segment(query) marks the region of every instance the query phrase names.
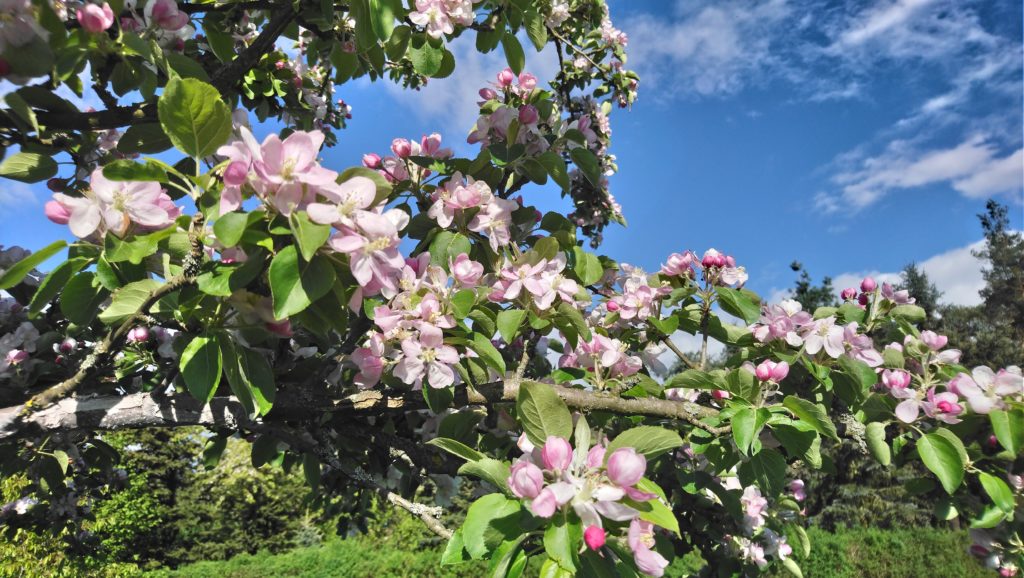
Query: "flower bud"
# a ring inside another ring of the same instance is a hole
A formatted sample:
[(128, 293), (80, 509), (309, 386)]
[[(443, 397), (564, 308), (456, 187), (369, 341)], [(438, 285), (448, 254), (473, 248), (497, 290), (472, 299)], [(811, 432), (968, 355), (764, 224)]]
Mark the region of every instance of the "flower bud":
[(483, 274), (483, 268), (482, 264), (471, 260), (467, 254), (461, 253), (455, 260), (451, 266), (452, 273), (457, 282), (464, 286), (475, 286)]
[(632, 487), (642, 478), (646, 469), (646, 460), (644, 456), (638, 453), (631, 447), (616, 449), (608, 459), (607, 470), (608, 478), (617, 485), (623, 487)]
[(374, 153), (363, 154), (362, 163), (365, 167), (369, 168), (374, 169), (379, 167), (381, 162), (381, 157)]
[(546, 469), (556, 471), (566, 470), (571, 463), (573, 450), (568, 441), (563, 438), (549, 435), (542, 450), (542, 460)]
[(866, 293), (861, 293), (857, 299), (858, 304), (863, 307), (867, 306), (869, 302), (869, 295)]
[(1024, 490), (1024, 478), (1020, 475), (1011, 474), (1007, 474), (1007, 480), (1010, 486), (1017, 490), (1017, 491)]
[(530, 506), (532, 513), (538, 517), (549, 518), (553, 515), (558, 506), (555, 494), (548, 488), (544, 488), (533, 500)]
[(618, 303), (614, 301), (609, 301), (606, 305), (607, 308), (609, 312), (614, 312), (619, 311), (620, 307)]
[(714, 400), (720, 400), (729, 399), (731, 396), (729, 392), (724, 390), (715, 390), (711, 393)]
[(515, 75), (510, 68), (507, 68), (497, 74), (497, 83), (499, 87), (505, 88), (509, 87), (515, 79)]
[(541, 492), (544, 484), (543, 474), (542, 470), (532, 463), (525, 460), (519, 460), (512, 466), (508, 480), (508, 484), (513, 494), (520, 498), (533, 499)]
[(771, 379), (771, 366), (770, 368), (771, 361), (765, 361), (758, 365), (755, 369), (755, 375), (759, 381), (767, 381)]
[(794, 479), (789, 483), (788, 488), (793, 495), (794, 499), (800, 502), (806, 499), (805, 483), (800, 479)]
[(850, 301), (857, 297), (858, 292), (856, 288), (849, 288), (843, 289), (840, 295), (844, 301)]
[(498, 95), (493, 89), (487, 88), (483, 88), (478, 93), (480, 97), (486, 101), (492, 100), (496, 99)]
[(539, 120), (539, 114), (536, 108), (531, 105), (525, 105), (519, 108), (518, 118), (521, 125), (531, 125), (535, 123)]
[(397, 138), (392, 141), (391, 149), (394, 154), (400, 158), (406, 158), (412, 154), (411, 142), (407, 139), (401, 138)]
[(584, 540), (588, 548), (593, 551), (597, 551), (604, 546), (606, 539), (606, 533), (600, 526), (592, 525), (587, 527), (584, 533)]
[(44, 214), (48, 219), (57, 224), (65, 225), (70, 221), (71, 213), (63, 204), (51, 200), (46, 203), (44, 207)]
[(239, 161), (232, 161), (225, 169), (223, 175), (223, 180), (226, 185), (233, 186), (240, 186), (245, 182), (248, 177), (248, 167), (246, 163)]
[(59, 352), (65, 354), (69, 354), (73, 352), (77, 347), (78, 343), (74, 338), (68, 337), (61, 342), (58, 347)]
[(936, 334), (934, 331), (927, 330), (921, 332), (920, 340), (933, 351), (938, 351), (946, 345), (948, 341), (948, 337), (943, 335)]
[(90, 33), (101, 33), (110, 27), (114, 21), (114, 15), (109, 4), (105, 3), (101, 6), (95, 4), (87, 3), (76, 11), (76, 17), (79, 23), (84, 30)]
[(276, 70), (281, 70), (285, 68), (287, 64), (283, 61), (278, 61), (274, 63)]
[(272, 322), (265, 323), (265, 328), (269, 331), (281, 337), (288, 338), (293, 335), (293, 331), (291, 327), (290, 320), (286, 319), (282, 321)]
[(137, 326), (128, 331), (127, 337), (127, 341), (131, 343), (141, 343), (147, 341), (149, 338), (149, 329), (144, 326)]
[(586, 459), (586, 464), (588, 468), (594, 469), (599, 468), (603, 464), (606, 451), (606, 447), (602, 444), (598, 444), (591, 448), (588, 453)]
[(881, 379), (883, 384), (889, 389), (902, 389), (908, 387), (911, 381), (911, 377), (908, 372), (901, 370), (891, 370), (887, 369), (882, 372)]
[(864, 278), (861, 282), (860, 287), (861, 291), (865, 293), (869, 293), (874, 292), (877, 287), (877, 283), (873, 278), (869, 276)]
[(772, 370), (771, 379), (777, 383), (782, 381), (787, 376), (789, 371), (789, 367), (788, 363), (784, 361), (779, 361), (781, 362), (777, 362)]

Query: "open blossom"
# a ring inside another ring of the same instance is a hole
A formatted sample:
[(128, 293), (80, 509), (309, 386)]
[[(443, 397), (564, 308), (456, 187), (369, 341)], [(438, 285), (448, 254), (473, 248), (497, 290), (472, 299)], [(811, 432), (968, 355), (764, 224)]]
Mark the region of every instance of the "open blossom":
[(911, 382), (911, 376), (908, 372), (901, 370), (895, 370), (885, 369), (881, 375), (881, 382), (888, 390), (897, 389), (902, 389), (908, 387)]
[(922, 409), (928, 417), (950, 424), (955, 424), (961, 421), (957, 416), (963, 412), (963, 407), (958, 403), (959, 399), (956, 393), (950, 392), (936, 393), (934, 387), (929, 389), (923, 400), (920, 393), (915, 391), (894, 389), (890, 391), (894, 397), (905, 398), (897, 407), (895, 411), (897, 418), (906, 423), (911, 423), (917, 419)]
[(358, 283), (372, 293), (385, 289), (396, 292), (395, 277), (406, 265), (397, 248), (399, 243), (398, 231), (408, 223), (408, 215), (400, 210), (394, 209), (382, 214), (361, 211), (353, 216), (354, 228), (344, 227), (329, 241), (330, 246), (336, 251), (348, 254), (352, 273)]
[(460, 358), (456, 350), (452, 347), (444, 344), (441, 329), (425, 324), (421, 324), (418, 339), (410, 337), (401, 342), (402, 357), (395, 367), (394, 374), (406, 384), (420, 386), (425, 376), (432, 388), (445, 388), (455, 383), (456, 376), (452, 366), (458, 363)]
[(857, 334), (858, 322), (851, 322), (843, 329), (843, 335), (848, 351), (847, 353), (849, 357), (863, 362), (872, 367), (876, 367), (881, 366), (884, 361), (880, 353), (874, 349), (872, 339), (866, 335)]
[(764, 514), (768, 507), (768, 503), (756, 486), (749, 486), (745, 488), (740, 500), (744, 510), (744, 527), (748, 532), (752, 532), (765, 524), (765, 519)]
[(896, 304), (911, 304), (915, 303), (915, 299), (909, 296), (909, 292), (906, 290), (894, 290), (892, 286), (888, 283), (883, 283), (882, 286), (881, 293), (882, 297)]
[(357, 211), (364, 211), (371, 208), (376, 196), (376, 185), (369, 177), (355, 176), (335, 186), (331, 186), (321, 189), (320, 193), (333, 202), (329, 203), (316, 202), (308, 204), (307, 211), (311, 221), (321, 224), (329, 224), (339, 227), (343, 226), (354, 227), (355, 223), (353, 217)]
[(803, 340), (807, 354), (814, 355), (823, 349), (831, 358), (839, 358), (845, 351), (845, 332), (843, 326), (835, 325), (836, 317), (827, 317), (810, 323), (803, 328)]
[(791, 346), (798, 347), (804, 343), (800, 333), (802, 329), (813, 322), (811, 314), (802, 310), (802, 305), (795, 300), (787, 299), (777, 304), (764, 307), (759, 322), (751, 326), (751, 330), (755, 338), (762, 343), (778, 339), (783, 339)]
[(368, 389), (374, 387), (380, 380), (383, 370), (384, 341), (380, 333), (373, 332), (366, 347), (359, 348), (354, 351), (351, 358), (359, 370), (353, 381), (360, 389)]
[(627, 377), (634, 374), (642, 368), (642, 360), (637, 356), (631, 356), (626, 353), (626, 346), (617, 339), (613, 339), (595, 332), (590, 342), (579, 341), (576, 349), (563, 355), (559, 360), (559, 367), (581, 367), (591, 370), (597, 371), (601, 368), (608, 370), (607, 377)]
[(54, 193), (52, 201), (48, 201), (45, 212), (51, 220), (60, 224), (68, 224), (72, 233), (81, 238), (86, 238), (96, 233), (110, 232), (119, 237), (123, 237), (133, 223), (147, 230), (161, 229), (171, 224), (182, 211), (156, 182), (130, 182), (111, 181), (103, 176), (102, 169), (97, 168), (91, 175), (91, 187), (83, 197), (74, 197), (61, 193)]
[(457, 256), (455, 260), (451, 263), (450, 268), (452, 275), (459, 284), (464, 287), (474, 287), (479, 281), (483, 274), (484, 269), (482, 264), (472, 260), (467, 254), (463, 253)]
[(667, 262), (660, 268), (660, 273), (667, 276), (692, 276), (697, 260), (696, 255), (689, 250), (684, 253), (674, 253), (668, 257)]
[(1024, 391), (1024, 379), (1021, 374), (1019, 368), (1009, 368), (996, 373), (988, 367), (976, 367), (969, 376), (962, 372), (949, 382), (948, 390), (954, 394), (964, 396), (973, 412), (981, 414), (987, 414), (994, 410), (1006, 408), (1005, 398), (1015, 395), (1019, 397)]
[(652, 549), (655, 544), (653, 533), (653, 523), (636, 518), (631, 522), (628, 532), (628, 544), (634, 555), (634, 560), (639, 570), (645, 574), (656, 577), (663, 576), (664, 570), (668, 565), (668, 560)]
[(147, 20), (150, 24), (168, 31), (177, 31), (185, 27), (189, 20), (188, 14), (183, 12), (179, 11), (177, 3), (173, 0), (150, 0), (146, 5), (144, 9), (144, 14)]
[(562, 272), (566, 265), (565, 255), (561, 253), (552, 259), (542, 259), (536, 263), (511, 264), (502, 268), (489, 296), (492, 301), (509, 301), (517, 299), (522, 295), (531, 295), (532, 303), (542, 310), (546, 310), (552, 306), (556, 298), (569, 303), (574, 303), (574, 297), (579, 288), (576, 282), (563, 276)]
[(337, 176), (336, 172), (321, 167), (317, 161), (317, 155), (324, 140), (324, 134), (319, 131), (295, 131), (282, 141), (276, 134), (269, 134), (260, 147), (260, 157), (253, 162), (253, 167), (259, 178), (255, 183), (259, 192), (282, 214), (288, 215), (294, 210), (301, 209), (314, 200), (321, 187), (334, 187)]
[(468, 226), (471, 231), (487, 235), (491, 248), (497, 252), (502, 247), (508, 245), (511, 241), (511, 234), (512, 212), (520, 207), (515, 200), (508, 200), (495, 197), (482, 208), (473, 218)]
[(489, 187), (486, 182), (474, 180), (471, 176), (465, 180), (460, 172), (456, 172), (443, 186), (437, 188), (432, 196), (434, 202), (428, 211), (428, 216), (436, 220), (439, 226), (446, 228), (450, 227), (457, 213), (472, 208), (481, 207), (491, 202), (494, 198)]

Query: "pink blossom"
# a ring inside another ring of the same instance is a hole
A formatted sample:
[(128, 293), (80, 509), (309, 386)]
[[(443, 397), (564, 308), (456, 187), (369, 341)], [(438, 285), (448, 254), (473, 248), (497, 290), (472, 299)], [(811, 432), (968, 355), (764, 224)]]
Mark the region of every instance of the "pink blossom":
[(129, 330), (126, 338), (129, 343), (142, 343), (148, 341), (150, 336), (149, 329), (144, 326), (136, 326)]
[(12, 349), (7, 352), (5, 359), (6, 363), (11, 366), (20, 364), (29, 358), (29, 354), (27, 351), (20, 349)]
[(254, 160), (253, 167), (260, 178), (261, 192), (268, 197), (276, 209), (284, 215), (288, 215), (294, 210), (302, 208), (311, 201), (320, 187), (333, 185), (337, 176), (336, 172), (321, 167), (317, 162), (317, 155), (325, 136), (319, 131), (295, 131), (282, 141), (276, 134), (269, 135), (261, 145), (259, 158)]
[(444, 0), (416, 0), (415, 5), (415, 11), (410, 12), (408, 16), (409, 20), (415, 24), (425, 28), (428, 35), (434, 38), (440, 38), (447, 34), (451, 34), (455, 31), (453, 24), (446, 9)]
[(804, 501), (806, 498), (805, 483), (800, 479), (794, 479), (789, 483), (788, 488), (793, 495), (794, 499), (800, 502)]
[(380, 380), (383, 370), (384, 341), (380, 333), (373, 332), (366, 346), (355, 350), (352, 354), (352, 362), (356, 364), (359, 370), (353, 381), (360, 389), (369, 389), (375, 386)]
[(503, 87), (510, 87), (515, 80), (517, 78), (510, 68), (506, 68), (497, 74), (497, 82), (498, 86)]
[(604, 546), (606, 539), (606, 533), (600, 526), (592, 525), (586, 528), (584, 532), (584, 541), (589, 549), (593, 551), (597, 551)]
[(963, 408), (959, 403), (958, 395), (952, 392), (935, 393), (935, 387), (928, 389), (926, 401), (921, 402), (921, 407), (928, 417), (950, 424), (955, 424), (961, 421), (956, 416), (963, 412)]
[(948, 343), (948, 337), (936, 334), (934, 331), (927, 330), (921, 332), (920, 339), (927, 347), (933, 351), (939, 351)]
[(845, 301), (850, 301), (856, 298), (858, 293), (857, 288), (847, 288), (842, 290), (840, 297)]
[(758, 365), (755, 369), (755, 375), (759, 381), (772, 381), (777, 383), (782, 381), (788, 375), (789, 369), (789, 365), (786, 361), (775, 362), (771, 360), (765, 360)]
[(530, 505), (531, 512), (538, 517), (546, 518), (550, 518), (558, 507), (557, 500), (552, 490), (548, 487), (543, 489), (532, 501)]
[(536, 498), (541, 491), (544, 484), (543, 471), (532, 463), (526, 460), (519, 460), (512, 467), (510, 471), (511, 475), (508, 479), (508, 485), (515, 496), (522, 498), (531, 499)]
[(965, 397), (973, 412), (981, 414), (987, 414), (994, 410), (1006, 408), (1005, 397), (1021, 393), (1023, 380), (1020, 374), (1015, 374), (1004, 370), (997, 374), (987, 367), (974, 368), (971, 375), (960, 373), (949, 383), (948, 390), (954, 394)]
[(519, 109), (518, 120), (523, 125), (531, 125), (536, 123), (539, 119), (539, 115), (537, 109), (531, 105), (524, 105)]
[(571, 446), (568, 441), (563, 438), (549, 435), (541, 451), (541, 455), (545, 469), (556, 471), (567, 470), (572, 460), (573, 451)]
[(877, 287), (877, 283), (871, 276), (863, 278), (860, 285), (860, 290), (865, 293), (870, 293), (874, 292)]
[(666, 263), (662, 266), (660, 271), (663, 275), (670, 276), (692, 276), (697, 257), (689, 250), (682, 254), (678, 253), (674, 253), (668, 257)]
[(901, 389), (908, 387), (911, 382), (911, 376), (908, 372), (901, 370), (895, 370), (885, 369), (881, 375), (881, 380), (885, 387), (890, 390), (898, 388)]
[(108, 231), (120, 237), (124, 236), (132, 223), (148, 230), (163, 228), (171, 224), (180, 213), (180, 208), (174, 206), (172, 201), (156, 182), (130, 182), (110, 181), (103, 176), (101, 168), (92, 173), (90, 190), (82, 197), (73, 197), (60, 193), (55, 193), (52, 198), (62, 208), (48, 207), (47, 214), (62, 218), (66, 214), (71, 232), (82, 239), (94, 233)]
[(431, 197), (434, 202), (428, 211), (428, 216), (436, 220), (441, 227), (446, 228), (451, 225), (457, 213), (468, 209), (485, 205), (492, 202), (494, 198), (488, 185), (483, 181), (477, 181), (472, 178), (464, 179), (460, 172), (455, 172), (451, 178), (442, 186), (437, 188)]
[(424, 156), (440, 159), (448, 158), (453, 154), (450, 148), (441, 148), (442, 136), (436, 132), (432, 134), (421, 138), (420, 149), (420, 153)]
[(610, 480), (618, 486), (631, 487), (640, 481), (646, 471), (646, 460), (644, 456), (636, 452), (634, 448), (626, 447), (615, 450), (608, 459), (607, 468), (607, 474)]
[(653, 523), (635, 518), (630, 524), (627, 537), (628, 544), (634, 555), (634, 560), (639, 570), (645, 574), (656, 577), (663, 576), (664, 570), (668, 565), (668, 561), (657, 552), (652, 549), (655, 544), (653, 533), (654, 528)]
[(512, 212), (518, 209), (518, 204), (514, 201), (495, 197), (485, 205), (483, 209), (473, 217), (468, 227), (471, 231), (488, 235), (490, 247), (496, 252), (502, 247), (508, 245), (511, 241), (511, 233), (510, 229), (512, 216)]
[(355, 176), (342, 183), (321, 188), (321, 194), (334, 202), (330, 203), (313, 202), (306, 207), (310, 219), (315, 223), (354, 227), (355, 223), (353, 217), (357, 211), (364, 211), (372, 207), (377, 192), (376, 185), (371, 179), (361, 176)]
[(394, 278), (406, 264), (397, 250), (399, 242), (398, 232), (407, 222), (408, 216), (397, 208), (382, 215), (364, 211), (358, 212), (353, 215), (354, 228), (345, 227), (329, 240), (330, 246), (336, 251), (349, 254), (351, 272), (358, 283), (369, 290), (378, 291), (383, 288), (395, 290)]
[(373, 153), (369, 153), (362, 156), (362, 162), (363, 166), (373, 169), (378, 168), (381, 164), (381, 157), (378, 155)]
[(165, 30), (172, 31), (176, 31), (181, 29), (188, 23), (189, 19), (188, 14), (179, 11), (177, 3), (173, 0), (150, 0), (145, 6), (144, 11), (147, 21)]
[(467, 254), (462, 253), (451, 263), (450, 269), (455, 280), (463, 287), (474, 287), (479, 281), (483, 274), (483, 265), (475, 261), (471, 260)]
[(812, 356), (824, 349), (830, 357), (837, 358), (845, 352), (844, 339), (844, 328), (835, 324), (835, 317), (828, 317), (811, 322), (803, 329), (803, 336), (805, 351)]
[(601, 467), (604, 462), (604, 458), (607, 448), (602, 444), (597, 444), (591, 448), (588, 452), (585, 463), (588, 468), (595, 469)]
[(105, 2), (102, 6), (90, 3), (86, 3), (76, 10), (76, 18), (84, 30), (91, 33), (100, 33), (108, 29), (114, 23), (114, 15), (109, 4)]
[(51, 200), (46, 203), (44, 207), (44, 214), (48, 219), (57, 224), (68, 224), (71, 217), (71, 212), (69, 207), (55, 200)]
[(752, 532), (765, 524), (764, 512), (767, 510), (768, 503), (756, 486), (749, 486), (744, 489), (740, 501), (744, 509), (744, 525), (748, 532)]
[(911, 304), (915, 303), (915, 299), (910, 297), (908, 290), (901, 290), (897, 291), (888, 283), (883, 283), (882, 286), (881, 293), (882, 297), (896, 304)]
[(812, 315), (802, 310), (802, 305), (795, 300), (787, 299), (777, 304), (764, 307), (758, 323), (751, 326), (751, 330), (755, 338), (762, 343), (778, 339), (783, 339), (791, 346), (798, 347), (804, 344), (800, 332), (813, 323)]
[(880, 353), (873, 348), (873, 342), (871, 338), (866, 335), (860, 335), (857, 333), (858, 327), (858, 322), (852, 322), (843, 329), (843, 338), (849, 350), (847, 354), (852, 358), (863, 362), (872, 367), (876, 367), (881, 366), (884, 361)]
[(459, 363), (459, 355), (453, 347), (444, 344), (441, 330), (426, 324), (421, 324), (418, 339), (407, 338), (401, 342), (402, 357), (394, 369), (394, 375), (407, 384), (420, 386), (424, 376), (432, 388), (444, 388), (455, 384), (455, 373), (451, 366)]

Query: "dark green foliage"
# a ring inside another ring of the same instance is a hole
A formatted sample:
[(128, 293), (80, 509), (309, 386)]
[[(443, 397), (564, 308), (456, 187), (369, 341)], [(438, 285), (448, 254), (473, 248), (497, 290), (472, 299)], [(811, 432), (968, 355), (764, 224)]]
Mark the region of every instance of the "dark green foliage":
[(793, 291), (792, 298), (801, 303), (805, 311), (813, 312), (819, 307), (837, 305), (836, 291), (832, 284), (832, 279), (827, 276), (822, 279), (821, 285), (814, 285), (810, 275), (800, 262), (795, 261), (789, 266), (793, 271), (799, 274)]

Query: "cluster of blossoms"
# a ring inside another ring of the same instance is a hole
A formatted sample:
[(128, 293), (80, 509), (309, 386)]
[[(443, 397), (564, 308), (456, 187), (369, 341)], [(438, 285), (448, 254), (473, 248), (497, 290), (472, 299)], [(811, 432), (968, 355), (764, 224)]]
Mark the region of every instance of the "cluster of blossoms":
[[(763, 570), (769, 563), (768, 556), (783, 561), (792, 554), (792, 547), (788, 544), (786, 536), (768, 526), (774, 515), (784, 517), (791, 514), (784, 512), (772, 512), (769, 507), (769, 502), (755, 485), (743, 488), (735, 477), (728, 477), (722, 481), (724, 488), (732, 490), (742, 490), (740, 501), (743, 511), (743, 531), (745, 535), (728, 537), (731, 545), (743, 560)], [(792, 498), (799, 502), (806, 500), (805, 484), (801, 479), (794, 479), (788, 487)]]
[(576, 348), (565, 352), (559, 359), (558, 363), (560, 368), (582, 368), (592, 371), (599, 384), (605, 379), (623, 378), (636, 374), (643, 366), (643, 362), (639, 356), (629, 354), (627, 346), (618, 339), (611, 338), (594, 331), (590, 341), (579, 340)]
[[(451, 178), (435, 189), (431, 196), (433, 202), (427, 214), (443, 228), (450, 228), (458, 216), (462, 225), (467, 229), (487, 236), (491, 247), (495, 252), (511, 243), (512, 213), (521, 207), (516, 200), (503, 199), (492, 194), (489, 186), (484, 181), (464, 178), (460, 172), (455, 172)], [(473, 215), (467, 224), (463, 218), (472, 210)]]
[[(1008, 559), (1013, 557), (1011, 552), (1006, 552), (1008, 548), (993, 537), (988, 531), (980, 529), (970, 529), (969, 532), (972, 542), (968, 549), (969, 553), (982, 561), (988, 569), (997, 571), (1002, 578), (1011, 578), (1018, 575), (1019, 567)], [(1017, 483), (1014, 487), (1019, 492), (1022, 488), (1022, 483), (1019, 476), (1015, 476)], [(1018, 539), (1018, 550), (1020, 548)]]
[(534, 515), (549, 519), (558, 511), (570, 506), (584, 526), (584, 540), (588, 548), (597, 551), (603, 547), (613, 526), (628, 522), (627, 543), (641, 572), (651, 576), (662, 576), (668, 561), (654, 550), (653, 524), (640, 519), (640, 511), (622, 501), (646, 502), (657, 498), (656, 494), (645, 492), (637, 488), (643, 477), (647, 466), (645, 457), (630, 447), (618, 448), (606, 457), (607, 447), (600, 443), (585, 451), (583, 447), (574, 449), (566, 439), (549, 436), (542, 447), (536, 447), (523, 434), (518, 444), (523, 454), (512, 466), (508, 484), (513, 494), (526, 502)]
[(744, 266), (738, 266), (734, 257), (720, 252), (713, 248), (709, 248), (700, 259), (691, 251), (671, 254), (659, 270), (662, 276), (669, 278), (695, 279), (698, 270), (708, 285), (715, 286), (728, 286), (741, 287), (748, 281), (749, 277)]
[(535, 263), (526, 262), (518, 263), (509, 263), (499, 270), (488, 298), (495, 302), (512, 302), (518, 300), (534, 305), (541, 311), (551, 308), (557, 299), (575, 306), (580, 288), (576, 282), (564, 276), (563, 272), (566, 266), (566, 258), (564, 253), (560, 253), (551, 259), (541, 259)]
[[(537, 77), (525, 71), (517, 75), (507, 68), (497, 74), (495, 88), (486, 87), (479, 90), (481, 113), (466, 141), (471, 144), (480, 144), (483, 148), (498, 143), (523, 145), (527, 156), (537, 156), (548, 150), (550, 146), (546, 136), (545, 126), (550, 126), (555, 119), (542, 117), (538, 108), (532, 103), (534, 92), (537, 86)], [(509, 134), (513, 121), (517, 121), (518, 127), (514, 140), (509, 143)]]
[(103, 176), (102, 169), (98, 168), (92, 173), (90, 187), (82, 197), (75, 197), (62, 193), (55, 193), (52, 200), (46, 203), (44, 210), (47, 217), (55, 223), (68, 225), (72, 233), (80, 238), (103, 237), (107, 232), (122, 238), (130, 232), (139, 233), (163, 229), (172, 224), (182, 211), (157, 182), (134, 182), (112, 181)]
[(438, 38), (453, 33), (456, 25), (461, 26), (469, 26), (475, 21), (475, 15), (473, 8), (473, 4), (481, 0), (415, 0), (415, 11), (410, 12), (408, 17), (411, 22), (424, 28), (428, 35), (434, 38)]
[(18, 302), (10, 298), (0, 298), (0, 355), (0, 378), (10, 378), (12, 374), (26, 367), (30, 362), (30, 355), (36, 351), (36, 344), (40, 337), (40, 333), (31, 322), (27, 321), (24, 310)]
[(419, 182), (430, 176), (431, 172), (410, 161), (410, 157), (427, 157), (437, 159), (447, 159), (453, 154), (449, 148), (441, 148), (442, 136), (436, 133), (422, 137), (418, 143), (414, 140), (399, 138), (393, 140), (390, 149), (394, 156), (381, 157), (373, 152), (362, 156), (362, 164), (366, 167), (375, 170), (391, 183), (395, 183), (408, 180)]
[(183, 47), (184, 41), (192, 38), (195, 34), (195, 29), (189, 25), (189, 15), (179, 10), (177, 3), (173, 0), (149, 0), (142, 8), (141, 15), (138, 11), (138, 3), (131, 0), (127, 0), (125, 4), (125, 9), (131, 11), (130, 15), (121, 17), (121, 26), (123, 30), (140, 33), (147, 31), (163, 46), (179, 50)]
[[(852, 287), (842, 290), (840, 297), (845, 301), (849, 302), (856, 301), (862, 308), (866, 308), (879, 285), (872, 277), (866, 277), (861, 281), (859, 294), (857, 288)], [(895, 290), (891, 283), (883, 282), (879, 294), (881, 298), (890, 302), (896, 305), (913, 304), (916, 300), (910, 296), (908, 290)]]
[(860, 327), (857, 322), (851, 322), (845, 326), (838, 324), (836, 316), (830, 316), (815, 320), (809, 312), (803, 311), (800, 303), (789, 298), (777, 304), (765, 306), (758, 322), (749, 327), (757, 341), (765, 343), (780, 339), (794, 347), (802, 347), (809, 355), (815, 355), (822, 351), (835, 360), (844, 355), (863, 362), (872, 367), (877, 367), (883, 364), (882, 355), (874, 348), (873, 341), (869, 336), (859, 333)]

